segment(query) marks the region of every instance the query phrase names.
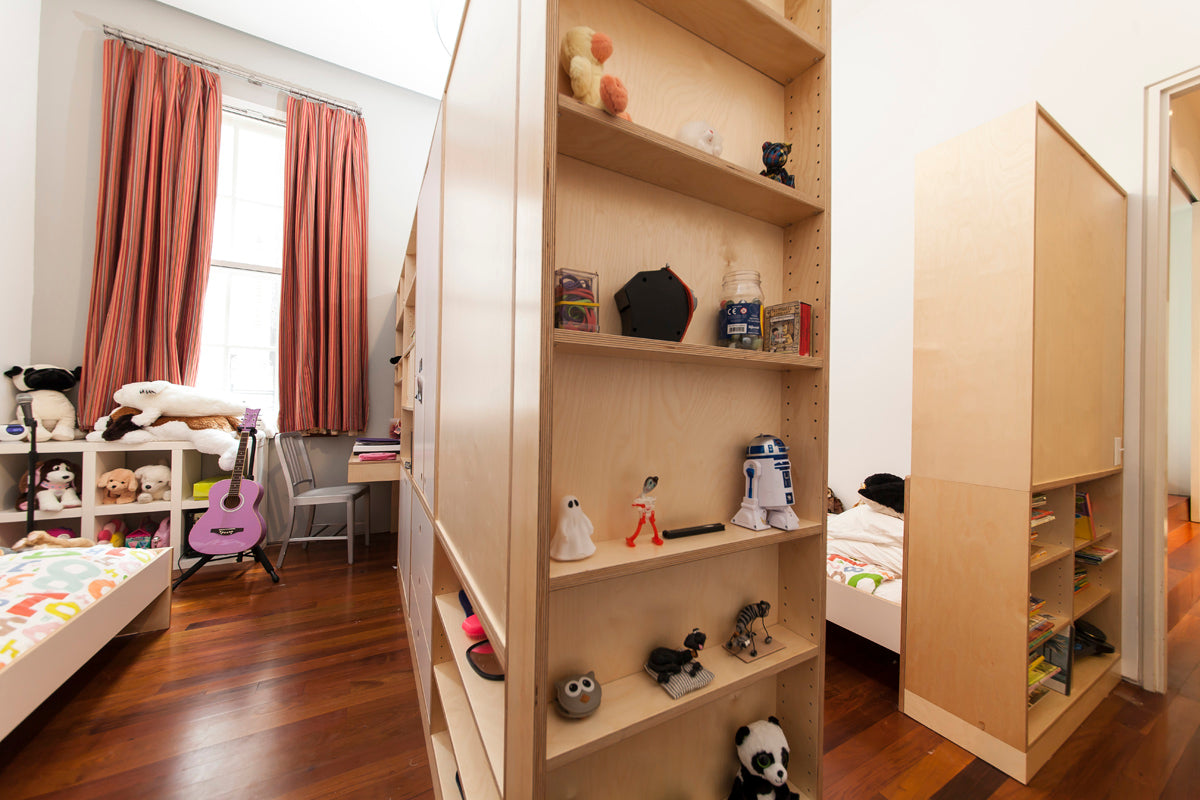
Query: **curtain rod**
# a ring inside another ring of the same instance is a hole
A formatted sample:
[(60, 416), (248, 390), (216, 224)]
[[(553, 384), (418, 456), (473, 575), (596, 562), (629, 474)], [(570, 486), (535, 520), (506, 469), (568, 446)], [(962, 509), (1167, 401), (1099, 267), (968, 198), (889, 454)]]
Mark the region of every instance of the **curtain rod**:
[(334, 98), (251, 72), (240, 67), (208, 58), (176, 48), (148, 38), (105, 24), (102, 29), (106, 36), (168, 54), (215, 71), (243, 79), (252, 84), (274, 88), (286, 93), (342, 109), (362, 117), (362, 108), (356, 104)]

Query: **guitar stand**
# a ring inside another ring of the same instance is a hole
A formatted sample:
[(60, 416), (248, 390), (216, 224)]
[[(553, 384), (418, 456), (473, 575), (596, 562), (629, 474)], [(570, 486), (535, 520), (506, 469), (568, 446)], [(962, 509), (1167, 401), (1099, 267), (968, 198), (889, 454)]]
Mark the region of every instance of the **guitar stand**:
[(198, 561), (172, 583), (173, 590), (198, 571), (202, 567), (213, 560), (226, 560), (234, 557), (241, 563), (246, 552), (252, 554), (255, 559), (270, 576), (273, 583), (278, 583), (280, 579), (271, 562), (261, 545), (256, 545), (248, 551), (231, 555), (220, 556), (208, 555), (201, 555)]
[[(278, 583), (280, 578), (261, 544), (256, 544), (250, 550), (228, 555), (214, 555), (202, 554), (197, 561), (172, 583), (172, 590), (176, 589), (186, 580), (197, 572), (200, 568), (213, 561), (220, 561), (234, 558), (240, 563), (248, 551), (254, 557), (271, 578), (273, 583)], [(251, 455), (249, 463), (253, 465), (257, 447), (257, 437), (256, 433), (250, 437)], [(252, 473), (248, 473), (245, 477), (251, 480), (254, 479)]]

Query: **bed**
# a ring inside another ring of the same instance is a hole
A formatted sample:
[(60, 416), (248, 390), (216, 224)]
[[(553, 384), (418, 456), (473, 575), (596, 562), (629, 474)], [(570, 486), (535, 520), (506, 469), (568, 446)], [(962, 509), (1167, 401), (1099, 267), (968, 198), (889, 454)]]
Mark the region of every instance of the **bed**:
[(170, 625), (171, 573), (170, 549), (144, 550), (99, 546), (88, 548), (32, 550), (0, 555), (0, 739), (6, 736), (28, 715), (115, 636), (164, 629)]
[(829, 514), (827, 528), (827, 562), (826, 619), (896, 653), (900, 652), (902, 622), (901, 618), (904, 558), (903, 554), (904, 522), (892, 512), (879, 511), (879, 505), (864, 502), (838, 514)]

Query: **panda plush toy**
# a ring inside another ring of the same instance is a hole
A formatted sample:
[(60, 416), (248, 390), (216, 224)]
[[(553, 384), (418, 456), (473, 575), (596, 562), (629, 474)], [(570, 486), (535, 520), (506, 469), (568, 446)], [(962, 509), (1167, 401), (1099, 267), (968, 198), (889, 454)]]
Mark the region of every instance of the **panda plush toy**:
[(799, 800), (799, 795), (791, 791), (787, 784), (787, 768), (789, 753), (786, 738), (778, 720), (772, 716), (765, 721), (760, 720), (739, 728), (735, 736), (735, 742), (739, 759), (742, 765), (734, 781), (728, 800)]

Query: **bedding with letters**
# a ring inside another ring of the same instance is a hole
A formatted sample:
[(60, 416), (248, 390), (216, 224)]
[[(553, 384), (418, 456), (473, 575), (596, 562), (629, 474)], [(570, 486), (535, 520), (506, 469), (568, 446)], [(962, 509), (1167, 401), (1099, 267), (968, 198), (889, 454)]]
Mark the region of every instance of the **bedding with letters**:
[(89, 548), (43, 549), (0, 555), (0, 669), (2, 669), (124, 581), (141, 570), (154, 559), (152, 550), (111, 547), (100, 545)]

